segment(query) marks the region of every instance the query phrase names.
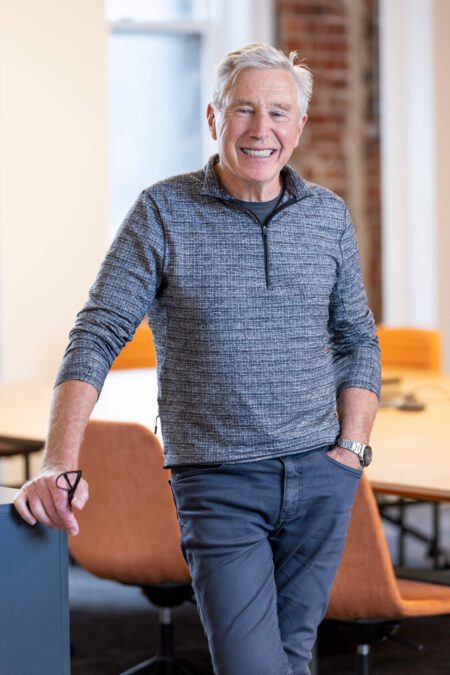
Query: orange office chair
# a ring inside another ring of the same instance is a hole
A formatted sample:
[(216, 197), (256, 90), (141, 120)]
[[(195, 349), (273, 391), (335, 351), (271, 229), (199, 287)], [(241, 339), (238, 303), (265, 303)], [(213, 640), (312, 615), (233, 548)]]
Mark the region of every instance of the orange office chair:
[(126, 343), (112, 364), (112, 369), (152, 368), (156, 367), (156, 358), (152, 335), (147, 319), (144, 319), (138, 327), (135, 332), (132, 340)]
[(80, 466), (90, 487), (90, 498), (86, 506), (77, 516), (80, 527), (79, 536), (69, 538), (70, 553), (79, 564), (99, 577), (140, 586), (148, 599), (159, 608), (161, 643), (161, 654), (126, 671), (123, 675), (140, 672), (173, 675), (193, 675), (187, 665), (175, 659), (173, 653), (172, 608), (191, 598), (193, 593), (190, 582), (190, 573), (181, 552), (179, 528), (174, 503), (168, 482), (169, 472), (163, 469), (162, 449), (156, 436), (140, 424), (92, 420), (88, 423), (80, 455)]
[[(431, 583), (397, 578), (394, 571), (375, 498), (367, 477), (362, 475), (351, 516), (343, 555), (332, 586), (326, 617), (339, 632), (357, 643), (358, 665), (358, 675), (369, 675), (370, 645), (392, 635), (400, 626), (402, 619), (409, 617), (450, 614), (450, 587)], [(411, 672), (416, 671), (412, 664)]]
[(391, 327), (380, 325), (377, 328), (377, 334), (381, 351), (381, 367), (392, 367), (431, 370), (437, 372), (441, 367), (441, 343), (439, 331), (425, 329), (396, 327)]

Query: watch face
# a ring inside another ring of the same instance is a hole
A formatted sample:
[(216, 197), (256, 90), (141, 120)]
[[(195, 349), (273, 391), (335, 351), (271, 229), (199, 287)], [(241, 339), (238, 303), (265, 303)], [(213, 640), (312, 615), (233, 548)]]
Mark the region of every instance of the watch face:
[(369, 465), (371, 463), (372, 459), (372, 449), (370, 445), (367, 445), (364, 450), (363, 464), (365, 467)]

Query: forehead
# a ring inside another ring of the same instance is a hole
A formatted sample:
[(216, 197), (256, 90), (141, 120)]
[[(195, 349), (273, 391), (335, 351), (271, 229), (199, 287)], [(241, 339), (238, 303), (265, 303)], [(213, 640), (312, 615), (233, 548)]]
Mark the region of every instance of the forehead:
[(250, 67), (240, 70), (229, 88), (226, 95), (226, 103), (229, 104), (239, 100), (250, 100), (256, 103), (262, 101), (266, 103), (275, 102), (281, 102), (291, 106), (296, 106), (298, 103), (298, 92), (296, 83), (290, 72), (285, 69), (279, 68), (264, 69)]

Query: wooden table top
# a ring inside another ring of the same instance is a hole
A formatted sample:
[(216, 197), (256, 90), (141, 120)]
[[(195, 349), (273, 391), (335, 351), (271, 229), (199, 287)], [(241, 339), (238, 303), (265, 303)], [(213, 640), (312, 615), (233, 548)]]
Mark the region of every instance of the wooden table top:
[[(450, 501), (450, 375), (429, 373), (425, 371), (402, 371), (391, 370), (383, 372), (383, 378), (399, 378), (401, 382), (385, 387), (386, 393), (397, 403), (401, 401), (402, 396), (413, 393), (417, 400), (425, 404), (425, 409), (419, 412), (403, 411), (393, 408), (380, 408), (375, 423), (371, 439), (374, 455), (373, 463), (365, 470), (370, 481), (376, 491), (417, 498)], [(92, 418), (139, 422), (153, 431), (157, 409), (157, 382), (155, 369), (111, 371), (108, 375), (101, 396), (93, 412)], [(47, 432), (50, 400), (53, 382), (34, 383), (0, 384), (0, 438), (4, 437), (44, 440)], [(161, 440), (159, 424), (158, 435)]]
[(15, 496), (17, 493), (17, 489), (0, 486), (0, 512), (8, 511), (10, 506), (14, 501)]
[(413, 394), (415, 399), (425, 405), (424, 410), (415, 412), (388, 407), (380, 407), (371, 436), (374, 457), (371, 465), (365, 471), (375, 491), (410, 497), (443, 501), (450, 501), (450, 375), (413, 371), (400, 371), (390, 370), (383, 373), (383, 379), (399, 377), (400, 382), (383, 388), (394, 403), (400, 403), (405, 395)]
[[(157, 384), (156, 369), (112, 370), (106, 378), (100, 398), (93, 411), (92, 419), (108, 419), (120, 421), (134, 421), (145, 425), (153, 431), (158, 408), (157, 403)], [(54, 381), (35, 381), (37, 382), (0, 383), (0, 439), (13, 438), (30, 439), (44, 442), (47, 434), (51, 399)]]

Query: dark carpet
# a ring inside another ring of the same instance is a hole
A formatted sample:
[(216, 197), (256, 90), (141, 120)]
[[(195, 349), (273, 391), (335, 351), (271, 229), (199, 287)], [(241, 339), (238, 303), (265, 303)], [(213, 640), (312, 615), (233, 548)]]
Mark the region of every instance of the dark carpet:
[[(70, 584), (72, 663), (72, 675), (115, 675), (150, 657), (157, 652), (159, 635), (157, 611), (143, 595), (139, 589), (96, 578), (78, 567), (71, 567), (69, 579)], [(450, 616), (404, 620), (395, 637), (413, 643), (423, 645), (423, 649), (419, 651), (396, 640), (387, 640), (372, 646), (372, 675), (450, 675)], [(196, 675), (213, 675), (205, 637), (194, 603), (187, 603), (174, 610), (175, 647), (176, 655), (195, 665), (192, 669)], [(356, 672), (354, 646), (335, 634), (326, 623), (319, 629), (319, 675), (352, 675)], [(425, 545), (411, 540), (407, 546), (407, 565), (426, 568), (431, 566)], [(429, 509), (425, 505), (411, 510), (415, 526), (421, 525), (425, 531), (429, 525)], [(442, 542), (450, 542), (450, 507), (444, 507), (442, 514)], [(387, 525), (385, 530), (394, 561), (396, 548), (394, 527)]]

